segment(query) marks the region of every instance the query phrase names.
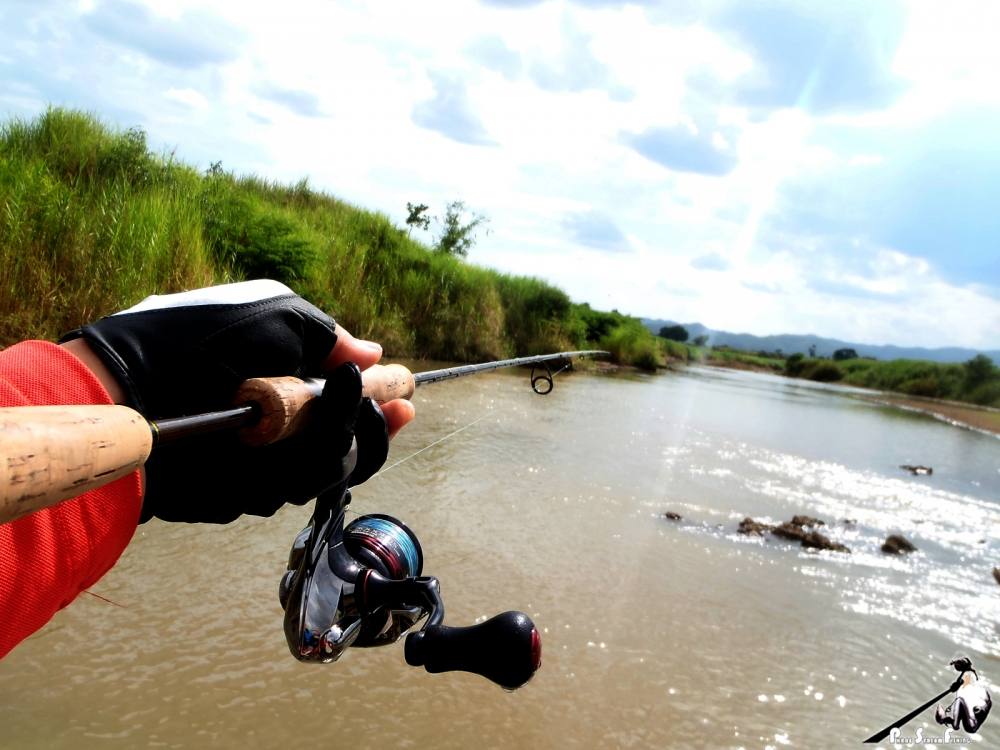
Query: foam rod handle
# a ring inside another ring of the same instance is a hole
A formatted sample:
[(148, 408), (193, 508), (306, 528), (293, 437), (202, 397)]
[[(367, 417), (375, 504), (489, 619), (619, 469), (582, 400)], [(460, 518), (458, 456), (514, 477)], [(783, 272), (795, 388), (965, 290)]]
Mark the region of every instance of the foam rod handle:
[(31, 512), (74, 497), (126, 475), (143, 465), (152, 450), (152, 436), (149, 424), (140, 414), (125, 406), (35, 406), (0, 408), (0, 524), (10, 521)]

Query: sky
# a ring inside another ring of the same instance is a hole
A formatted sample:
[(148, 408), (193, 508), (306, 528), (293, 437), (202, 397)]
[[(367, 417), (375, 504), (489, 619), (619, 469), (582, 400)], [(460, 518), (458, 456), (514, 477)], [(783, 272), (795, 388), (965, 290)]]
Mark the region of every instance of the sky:
[(455, 199), (489, 219), (469, 257), (473, 263), (548, 280), (596, 308), (758, 334), (811, 333), (864, 343), (1000, 349), (1000, 90), (995, 75), (1000, 68), (1000, 2), (723, 0), (626, 3), (600, 0), (270, 3), (102, 0), (55, 2), (4, 0), (0, 5), (0, 117), (33, 117), (52, 104), (85, 109), (118, 127), (144, 127), (154, 145), (202, 168), (220, 160), (225, 169), (286, 181), (299, 181), (405, 224), (407, 202), (428, 204), (437, 216)]

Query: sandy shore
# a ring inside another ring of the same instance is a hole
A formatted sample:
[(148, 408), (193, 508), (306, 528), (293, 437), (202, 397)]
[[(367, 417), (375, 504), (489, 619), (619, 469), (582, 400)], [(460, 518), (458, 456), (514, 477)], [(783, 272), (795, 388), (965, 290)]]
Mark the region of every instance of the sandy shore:
[(890, 393), (879, 393), (866, 398), (873, 402), (928, 414), (955, 425), (1000, 435), (1000, 410), (958, 402), (909, 396)]

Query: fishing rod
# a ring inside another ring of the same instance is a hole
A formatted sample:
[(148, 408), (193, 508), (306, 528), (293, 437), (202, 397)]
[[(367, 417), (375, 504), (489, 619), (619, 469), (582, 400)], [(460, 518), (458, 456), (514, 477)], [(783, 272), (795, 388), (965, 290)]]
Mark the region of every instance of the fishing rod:
[[(224, 430), (240, 430), (240, 438), (248, 445), (264, 445), (281, 440), (298, 431), (308, 418), (310, 402), (321, 394), (326, 380), (277, 377), (248, 379), (238, 389), (233, 408), (209, 413), (150, 421), (128, 406), (114, 405), (25, 406), (0, 408), (0, 481), (0, 524), (76, 496), (133, 472), (144, 464), (155, 446), (197, 435)], [(413, 373), (402, 365), (376, 365), (363, 372), (363, 394), (380, 403), (399, 398), (409, 399), (418, 386), (507, 367), (532, 366), (531, 383), (536, 393), (545, 394), (552, 390), (551, 362), (609, 355), (601, 350), (567, 351)]]
[[(438, 578), (422, 575), (423, 551), (415, 534), (399, 520), (384, 514), (363, 515), (345, 526), (345, 514), (351, 499), (347, 478), (318, 496), (308, 525), (296, 536), (279, 587), (286, 640), (293, 657), (301, 661), (329, 663), (338, 659), (348, 647), (389, 646), (426, 616), (422, 629), (406, 634), (405, 661), (433, 673), (460, 670), (479, 674), (511, 691), (526, 683), (541, 664), (541, 640), (535, 625), (524, 612), (508, 611), (469, 628), (444, 626), (444, 608)], [(125, 405), (0, 407), (0, 523), (81, 494), (134, 471), (146, 461), (155, 446), (218, 430), (238, 430), (244, 443), (261, 446), (294, 434), (307, 421), (310, 403), (322, 394), (325, 380), (279, 377), (249, 379), (240, 385), (232, 409), (151, 422)], [(410, 397), (418, 386), (503, 368), (530, 365), (532, 390), (543, 395), (552, 391), (554, 375), (569, 367), (573, 358), (609, 355), (601, 350), (585, 350), (516, 358), (413, 373), (401, 365), (374, 365), (362, 374), (363, 394), (378, 402)], [(352, 450), (345, 459), (345, 476), (349, 478), (357, 454)], [(549, 362), (566, 362), (554, 373)]]
[[(546, 363), (557, 361), (571, 362), (573, 358), (607, 356), (610, 352), (599, 350), (582, 350), (491, 361), (412, 373), (402, 365), (376, 365), (363, 372), (363, 394), (380, 403), (397, 398), (409, 399), (417, 387), (429, 384), (499, 369), (532, 365), (531, 388), (540, 395), (547, 395), (553, 389), (553, 376), (570, 365), (568, 364), (553, 373)], [(250, 401), (250, 403), (227, 410), (205, 414), (150, 422), (154, 446), (194, 435), (224, 429), (236, 429), (251, 426), (261, 419), (260, 403), (265, 397), (248, 384), (255, 381), (247, 381), (237, 399)], [(326, 381), (320, 378), (311, 378), (301, 381), (306, 394), (314, 398), (321, 395)], [(538, 365), (545, 365), (543, 372), (536, 374)], [(259, 436), (250, 440), (262, 440)]]

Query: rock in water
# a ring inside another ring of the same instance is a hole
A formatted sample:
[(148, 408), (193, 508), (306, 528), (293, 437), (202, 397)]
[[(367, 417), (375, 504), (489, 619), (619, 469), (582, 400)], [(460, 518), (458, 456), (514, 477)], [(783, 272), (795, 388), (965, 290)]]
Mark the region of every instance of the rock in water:
[(911, 542), (901, 535), (889, 535), (880, 548), (884, 553), (896, 555), (916, 551), (917, 548)]
[(833, 541), (821, 533), (813, 531), (805, 535), (801, 542), (803, 547), (809, 548), (849, 553), (852, 552), (848, 547), (840, 543)]
[(825, 522), (819, 519), (805, 515), (795, 515), (789, 523), (792, 525), (801, 527), (806, 526), (821, 526), (825, 525)]
[(785, 522), (771, 530), (772, 534), (781, 538), (800, 542), (803, 547), (813, 549), (827, 550), (850, 553), (850, 549), (844, 545), (833, 541), (824, 535), (816, 531), (807, 531), (794, 520), (790, 522)]
[(763, 536), (765, 532), (772, 530), (773, 526), (758, 522), (749, 517), (745, 517), (740, 523), (738, 529), (738, 533), (749, 535)]
[(994, 567), (993, 571), (993, 575), (998, 584), (1000, 584), (1000, 568), (996, 567)]
[(900, 465), (901, 469), (908, 471), (913, 475), (924, 475), (928, 476), (933, 475), (933, 468), (931, 467), (920, 465)]
[(680, 514), (673, 511), (668, 511), (664, 513), (664, 517), (669, 520), (676, 521), (682, 520), (682, 516)]
[(807, 533), (802, 527), (791, 522), (785, 522), (771, 529), (772, 535), (782, 538), (794, 541), (803, 541)]

